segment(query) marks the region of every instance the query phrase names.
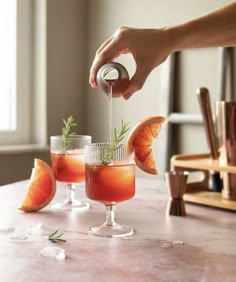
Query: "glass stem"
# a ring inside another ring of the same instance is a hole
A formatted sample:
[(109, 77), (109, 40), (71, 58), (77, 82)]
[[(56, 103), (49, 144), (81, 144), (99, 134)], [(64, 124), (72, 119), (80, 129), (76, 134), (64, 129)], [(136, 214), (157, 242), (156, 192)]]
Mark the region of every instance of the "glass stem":
[(115, 219), (115, 205), (106, 205), (106, 220), (104, 224), (108, 226), (114, 226), (116, 224)]
[(68, 183), (67, 186), (67, 202), (71, 203), (74, 202), (75, 198), (75, 184), (72, 183)]

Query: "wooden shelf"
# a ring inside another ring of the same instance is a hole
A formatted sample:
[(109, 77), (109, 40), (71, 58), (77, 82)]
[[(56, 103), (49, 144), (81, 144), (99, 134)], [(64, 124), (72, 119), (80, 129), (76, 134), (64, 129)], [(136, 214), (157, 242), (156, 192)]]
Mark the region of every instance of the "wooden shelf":
[(203, 170), (209, 170), (220, 171), (225, 172), (236, 173), (236, 166), (225, 166), (219, 165), (219, 164), (218, 160), (212, 160), (209, 156), (209, 154), (201, 154), (197, 155), (174, 155), (171, 159), (171, 166), (173, 170), (173, 166), (176, 167), (187, 167), (196, 170), (196, 169)]
[(221, 193), (215, 192), (210, 191), (208, 187), (209, 179), (209, 172), (211, 171), (226, 172), (236, 174), (236, 166), (221, 166), (217, 160), (212, 160), (208, 154), (200, 154), (196, 155), (174, 155), (171, 159), (171, 170), (186, 170), (192, 172), (202, 172), (202, 175), (200, 179), (187, 183), (186, 191), (184, 197), (184, 201), (208, 206), (236, 211), (236, 201), (228, 200), (223, 199)]

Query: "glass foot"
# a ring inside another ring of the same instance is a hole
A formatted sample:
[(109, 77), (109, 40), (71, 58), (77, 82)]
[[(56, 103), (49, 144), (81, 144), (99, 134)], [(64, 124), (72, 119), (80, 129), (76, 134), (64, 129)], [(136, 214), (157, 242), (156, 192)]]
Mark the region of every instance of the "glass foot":
[(128, 226), (122, 225), (116, 223), (113, 225), (107, 225), (105, 224), (92, 227), (89, 228), (89, 231), (93, 234), (97, 236), (106, 237), (121, 237), (133, 235), (135, 232), (136, 231), (132, 228)]
[(86, 210), (90, 208), (90, 204), (89, 203), (85, 203), (77, 200), (72, 201), (66, 200), (65, 202), (61, 203), (56, 203), (51, 206), (54, 209), (71, 210), (75, 209), (80, 210)]

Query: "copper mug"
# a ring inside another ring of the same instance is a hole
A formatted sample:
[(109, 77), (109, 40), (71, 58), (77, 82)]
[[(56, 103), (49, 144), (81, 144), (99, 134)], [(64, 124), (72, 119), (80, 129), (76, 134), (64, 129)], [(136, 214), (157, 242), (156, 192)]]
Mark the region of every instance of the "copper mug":
[[(219, 146), (219, 164), (223, 166), (227, 166), (228, 165), (232, 166), (236, 166), (236, 102), (217, 101), (215, 109), (216, 119), (216, 127)], [(223, 180), (223, 184), (222, 197), (228, 200), (236, 200), (236, 174), (229, 173), (227, 172), (223, 172), (222, 175)]]

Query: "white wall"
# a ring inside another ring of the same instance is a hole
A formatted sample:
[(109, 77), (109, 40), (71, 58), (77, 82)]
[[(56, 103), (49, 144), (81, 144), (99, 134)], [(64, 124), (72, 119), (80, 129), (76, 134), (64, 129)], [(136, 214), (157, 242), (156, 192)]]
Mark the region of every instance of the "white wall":
[[(47, 140), (51, 134), (61, 134), (61, 119), (72, 114), (80, 122), (80, 134), (91, 134), (95, 142), (107, 140), (107, 100), (101, 91), (90, 88), (88, 81), (88, 73), (96, 50), (102, 42), (114, 32), (119, 26), (150, 27), (162, 27), (180, 22), (209, 11), (230, 1), (222, 0), (180, 0), (176, 1), (172, 0), (94, 0), (47, 0), (47, 114), (46, 118), (47, 128)], [(217, 50), (192, 50), (184, 53), (180, 73), (180, 110), (188, 112), (199, 112), (195, 94), (196, 88), (203, 85), (209, 88), (212, 94), (216, 93)], [(161, 114), (162, 98), (160, 94), (161, 80), (161, 67), (158, 67), (149, 77), (143, 89), (127, 102), (121, 99), (114, 100), (113, 107), (113, 127), (119, 126), (121, 117), (130, 122), (132, 127), (142, 119), (148, 116)], [(32, 151), (1, 155), (0, 162), (0, 184), (21, 180), (29, 177), (35, 156), (49, 161), (49, 152), (37, 152)], [(207, 150), (205, 136), (201, 126), (183, 126), (176, 137), (179, 144), (178, 152), (201, 152)], [(135, 67), (131, 56), (123, 56), (120, 61), (126, 66), (132, 76)], [(158, 159), (158, 166), (162, 168), (162, 161)]]
[[(176, 1), (170, 0), (147, 0), (143, 1), (131, 0), (101, 0), (97, 1), (89, 0), (89, 64), (90, 66), (96, 50), (104, 40), (108, 38), (119, 26), (127, 26), (147, 28), (163, 27), (176, 24), (208, 12), (222, 5), (232, 1), (220, 0), (215, 1), (207, 0), (180, 0)], [(212, 105), (216, 97), (217, 90), (218, 60), (218, 49), (188, 50), (181, 54), (181, 64), (179, 72), (179, 87), (178, 91), (179, 111), (184, 112), (199, 113), (199, 108), (196, 96), (196, 88), (203, 86), (208, 87), (211, 93)], [(162, 99), (160, 91), (162, 80), (162, 67), (158, 67), (151, 74), (147, 80), (143, 88), (128, 101), (121, 99), (113, 99), (113, 127), (119, 126), (121, 118), (131, 122), (131, 128), (142, 119), (154, 115), (160, 115), (162, 111)], [(98, 89), (94, 89), (88, 88), (88, 108), (87, 112), (88, 130), (93, 136), (94, 141), (107, 141), (107, 100), (104, 94)], [(204, 131), (202, 126), (188, 126), (178, 127), (178, 133), (174, 138), (173, 142), (177, 143), (177, 153), (192, 153), (207, 152), (208, 150)], [(134, 71), (135, 67), (132, 57), (128, 55), (123, 55), (118, 61), (124, 64), (131, 75)], [(163, 172), (162, 161), (157, 157), (159, 169)], [(160, 135), (158, 147), (162, 146), (162, 136)]]
[(49, 0), (47, 7), (47, 77), (48, 129), (48, 136), (61, 133), (62, 123), (62, 119), (72, 114), (79, 125), (78, 134), (86, 134), (85, 122), (85, 103), (87, 84), (87, 68), (88, 64), (87, 59), (87, 3), (83, 0)]

